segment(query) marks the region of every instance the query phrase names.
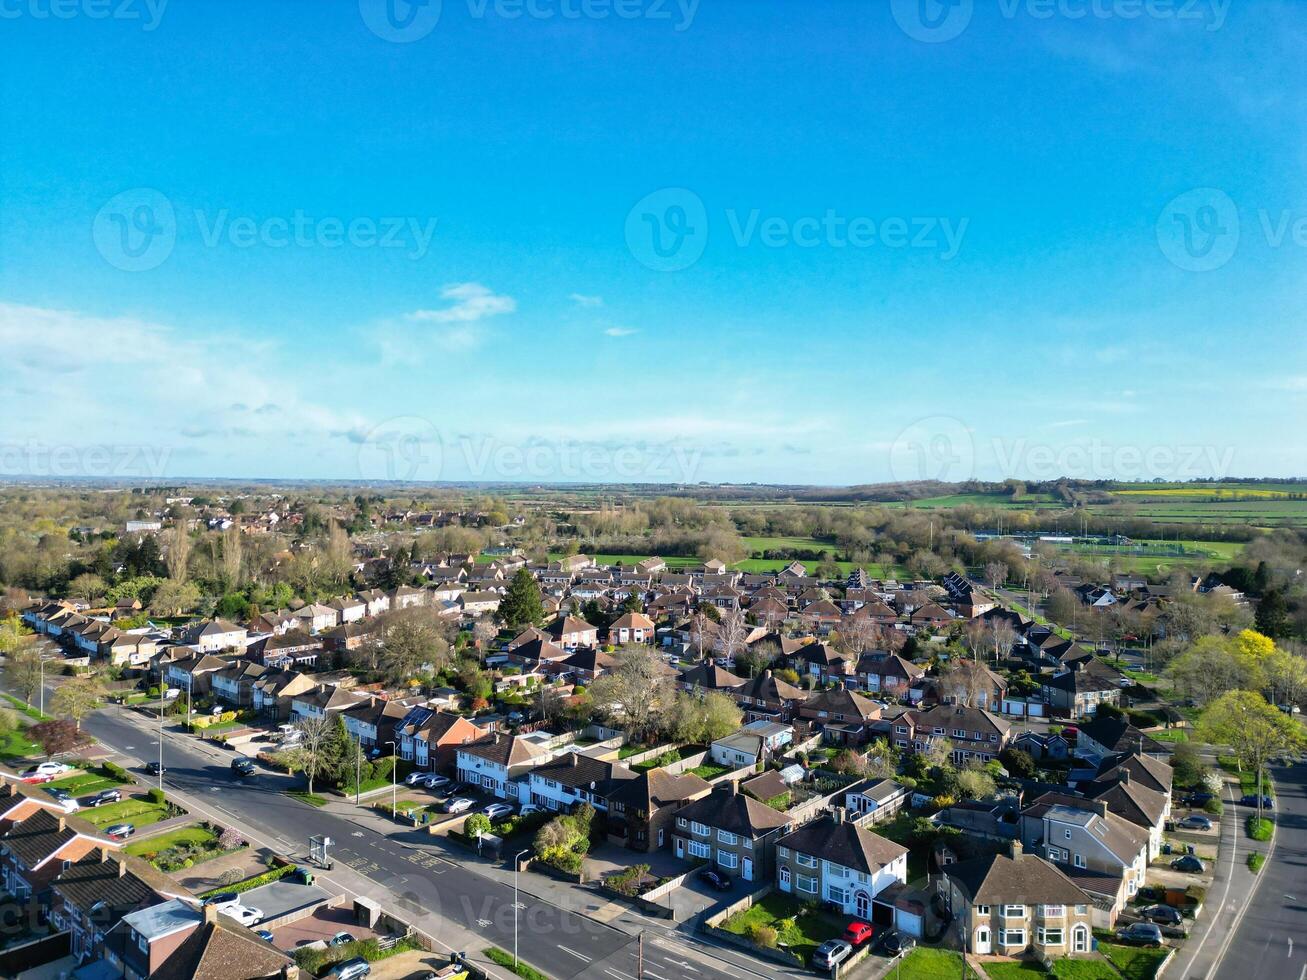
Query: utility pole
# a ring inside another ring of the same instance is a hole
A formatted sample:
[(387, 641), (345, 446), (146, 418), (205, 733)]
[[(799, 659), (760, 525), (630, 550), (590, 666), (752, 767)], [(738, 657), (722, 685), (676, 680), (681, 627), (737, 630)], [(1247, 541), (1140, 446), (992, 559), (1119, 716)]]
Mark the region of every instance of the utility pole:
[(638, 957), (637, 980), (643, 980), (643, 951), (644, 931), (642, 930), (639, 935), (638, 940)]
[(158, 758), (158, 781), (159, 789), (162, 790), (162, 781), (164, 768), (163, 763), (164, 721), (165, 691), (160, 690), (159, 717)]
[(392, 819), (397, 819), (397, 777), (398, 747), (396, 742), (392, 740), (388, 740), (386, 744), (392, 746)]
[(361, 758), (362, 754), (361, 747), (361, 740), (356, 737), (356, 794), (355, 805), (359, 807), (360, 799), (361, 765)]

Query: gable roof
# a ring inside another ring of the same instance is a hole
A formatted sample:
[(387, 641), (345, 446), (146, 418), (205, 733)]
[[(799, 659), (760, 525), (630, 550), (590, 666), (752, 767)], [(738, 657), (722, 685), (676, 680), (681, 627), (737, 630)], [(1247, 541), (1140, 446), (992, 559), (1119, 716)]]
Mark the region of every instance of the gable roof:
[(531, 775), (556, 781), (573, 789), (588, 789), (592, 787), (597, 794), (605, 797), (621, 783), (635, 779), (635, 773), (626, 766), (573, 752), (569, 752), (534, 768)]
[(1137, 752), (1162, 753), (1166, 751), (1163, 746), (1137, 728), (1124, 718), (1096, 717), (1079, 725), (1079, 732), (1107, 749), (1111, 753)]
[(775, 844), (871, 875), (909, 852), (907, 847), (888, 840), (853, 822), (828, 814), (779, 839)]
[(547, 751), (535, 743), (516, 736), (492, 735), (491, 737), (468, 743), (457, 747), (459, 752), (475, 756), (499, 765), (509, 767), (530, 762), (548, 756)]
[(1025, 854), (1018, 851), (1015, 857), (997, 854), (956, 863), (945, 867), (944, 874), (958, 884), (970, 897), (972, 904), (1000, 905), (1005, 904), (1090, 904), (1088, 895), (1052, 864), (1036, 855)]
[(221, 914), (206, 915), (204, 920), (173, 952), (151, 976), (151, 980), (260, 980), (281, 975), (284, 968), (294, 962), (290, 957), (229, 917)]
[(752, 838), (760, 836), (768, 831), (787, 826), (790, 818), (759, 801), (738, 793), (738, 787), (733, 783), (726, 787), (717, 787), (705, 797), (688, 804), (677, 813), (678, 818), (683, 817), (712, 827)]
[(880, 707), (877, 703), (844, 688), (834, 688), (815, 695), (805, 702), (804, 709), (822, 711), (847, 717), (852, 716), (866, 721), (878, 719), (881, 713)]
[(702, 687), (709, 690), (717, 690), (739, 688), (747, 683), (747, 680), (713, 664), (703, 664), (683, 672), (680, 679), (683, 684)]
[(644, 810), (651, 814), (657, 809), (672, 803), (683, 801), (708, 791), (711, 786), (706, 780), (692, 773), (677, 775), (670, 774), (663, 767), (657, 767), (635, 775), (635, 779), (623, 780), (609, 795), (610, 802), (619, 802), (631, 807)]

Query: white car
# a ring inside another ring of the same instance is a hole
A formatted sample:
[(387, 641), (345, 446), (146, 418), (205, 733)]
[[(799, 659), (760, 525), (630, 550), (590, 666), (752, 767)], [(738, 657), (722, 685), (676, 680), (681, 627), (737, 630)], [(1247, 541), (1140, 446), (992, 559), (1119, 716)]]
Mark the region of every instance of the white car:
[(264, 917), (264, 913), (256, 908), (236, 904), (230, 906), (220, 907), (219, 911), (231, 917), (244, 926), (251, 927), (260, 923)]
[(55, 762), (44, 762), (27, 771), (23, 776), (32, 775), (46, 775), (57, 776), (72, 770), (72, 766), (66, 764)]
[(409, 774), (404, 781), (406, 786), (415, 786), (425, 781), (431, 774), (426, 772), (416, 771)]
[(503, 803), (493, 803), (483, 807), (483, 812), (493, 820), (496, 820), (509, 815), (513, 814), (513, 806)]
[(474, 801), (468, 798), (460, 797), (451, 800), (445, 804), (444, 808), (445, 812), (453, 814), (465, 812), (473, 807)]
[(422, 784), (426, 789), (437, 789), (445, 786), (450, 783), (450, 777), (438, 774), (425, 774)]
[(164, 700), (173, 700), (179, 697), (182, 692), (180, 688), (169, 688), (164, 692), (163, 697)]

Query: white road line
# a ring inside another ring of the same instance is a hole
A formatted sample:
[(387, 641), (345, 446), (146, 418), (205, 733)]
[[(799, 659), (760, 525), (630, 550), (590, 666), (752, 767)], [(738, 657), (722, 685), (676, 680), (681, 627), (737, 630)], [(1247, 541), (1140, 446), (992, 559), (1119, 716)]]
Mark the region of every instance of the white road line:
[(591, 958), (560, 944), (558, 944), (557, 948), (586, 962), (591, 962)]
[(635, 978), (629, 975), (610, 969), (605, 969), (605, 974), (618, 978), (618, 980), (635, 980)]
[(646, 968), (643, 972), (647, 976), (653, 978), (653, 980), (664, 980), (666, 979)]

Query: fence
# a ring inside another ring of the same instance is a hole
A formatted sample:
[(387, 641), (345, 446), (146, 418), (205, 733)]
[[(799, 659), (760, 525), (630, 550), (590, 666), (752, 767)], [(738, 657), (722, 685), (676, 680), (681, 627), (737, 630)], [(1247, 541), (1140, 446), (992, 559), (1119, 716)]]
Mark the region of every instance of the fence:
[(804, 961), (797, 954), (784, 950), (759, 946), (743, 936), (729, 931), (720, 926), (737, 913), (751, 908), (753, 904), (771, 893), (772, 887), (768, 886), (752, 894), (748, 895), (700, 923), (699, 929), (719, 942), (739, 948), (753, 955), (788, 966), (806, 967)]
[(669, 774), (674, 775), (679, 775), (704, 763), (709, 755), (709, 751), (705, 750), (703, 752), (695, 753), (680, 760), (666, 767), (665, 771)]

